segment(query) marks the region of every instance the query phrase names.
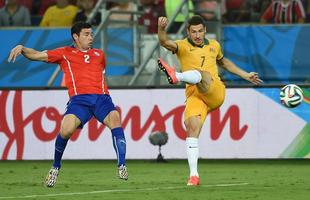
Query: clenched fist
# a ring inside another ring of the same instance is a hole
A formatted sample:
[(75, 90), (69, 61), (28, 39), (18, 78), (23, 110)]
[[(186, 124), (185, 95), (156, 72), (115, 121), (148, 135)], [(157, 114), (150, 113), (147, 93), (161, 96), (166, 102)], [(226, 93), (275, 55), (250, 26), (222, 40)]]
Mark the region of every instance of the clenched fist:
[(164, 29), (165, 29), (168, 23), (168, 19), (165, 17), (159, 17), (158, 20), (158, 27)]

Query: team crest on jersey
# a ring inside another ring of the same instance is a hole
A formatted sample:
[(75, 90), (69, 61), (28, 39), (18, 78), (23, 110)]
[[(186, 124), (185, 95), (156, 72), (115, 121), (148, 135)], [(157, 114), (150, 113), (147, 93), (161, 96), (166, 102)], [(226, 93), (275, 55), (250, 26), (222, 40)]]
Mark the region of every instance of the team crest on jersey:
[(210, 51), (211, 53), (215, 53), (215, 49), (212, 47), (210, 47)]
[(99, 53), (95, 51), (94, 53), (96, 56), (100, 56), (100, 54)]

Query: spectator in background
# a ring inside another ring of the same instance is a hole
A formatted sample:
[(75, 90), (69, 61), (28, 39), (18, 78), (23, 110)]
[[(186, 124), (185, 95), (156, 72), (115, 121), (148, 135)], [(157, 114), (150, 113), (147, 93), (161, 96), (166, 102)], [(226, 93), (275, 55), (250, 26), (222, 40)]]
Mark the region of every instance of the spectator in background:
[(194, 1), (193, 1), (195, 9), (195, 13), (199, 15), (204, 18), (208, 32), (209, 33), (215, 34), (219, 34), (220, 29), (219, 24), (222, 20), (222, 16), (226, 13), (226, 7), (225, 0), (220, 2), (217, 0), (196, 0)]
[[(185, 10), (183, 10), (187, 7), (184, 5), (180, 12), (176, 17), (174, 21), (172, 21), (172, 18), (177, 9), (180, 5), (182, 2), (182, 0), (165, 0), (165, 9), (168, 20), (172, 22), (172, 24), (168, 31), (168, 33), (174, 33), (178, 32), (178, 31), (182, 25), (187, 19), (187, 14)], [(188, 2), (188, 6), (189, 10), (193, 10), (194, 7), (192, 1), (190, 0)], [(192, 14), (188, 16), (189, 17), (193, 16), (192, 15)]]
[(35, 0), (17, 0), (18, 4), (21, 5), (22, 5), (27, 8), (31, 16), (32, 7), (33, 3)]
[(251, 13), (251, 21), (254, 22), (259, 22), (260, 20), (260, 18), (264, 12), (270, 4), (272, 0), (255, 0), (255, 1), (253, 0), (252, 4), (251, 8), (252, 6)]
[[(110, 24), (114, 27), (125, 26), (132, 20), (132, 15), (130, 14), (124, 14), (116, 13), (112, 13), (109, 18), (110, 20), (126, 22), (126, 23), (114, 23)], [(135, 8), (133, 3), (131, 2), (117, 2), (119, 3), (114, 3), (112, 8), (110, 8), (110, 11), (124, 11), (126, 12), (131, 11), (135, 11)]]
[(306, 20), (305, 18), (306, 23), (310, 23), (310, 0), (304, 0), (303, 3), (303, 5), (305, 10)]
[(30, 15), (29, 10), (25, 7), (21, 5), (18, 4), (18, 0), (7, 0), (7, 1), (6, 5), (2, 8), (0, 10), (0, 26), (30, 26), (31, 24)]
[(49, 7), (44, 14), (43, 17), (42, 21), (40, 22), (40, 26), (45, 27), (54, 27), (71, 26), (76, 15), (78, 10), (78, 7), (69, 4), (68, 0), (56, 0), (56, 5), (52, 6)]
[(139, 17), (139, 24), (145, 26), (147, 29), (147, 33), (157, 33), (158, 28), (157, 21), (158, 17), (163, 16), (165, 16), (164, 4), (164, 0), (140, 0), (141, 5), (139, 9), (140, 10), (144, 12), (144, 14), (143, 15)]
[(42, 17), (48, 8), (49, 7), (53, 5), (55, 5), (55, 0), (34, 0), (32, 6), (31, 14), (36, 16), (40, 16)]
[(226, 5), (227, 13), (225, 19), (227, 19), (227, 22), (230, 23), (250, 22), (251, 22), (251, 1), (243, 0), (226, 0)]
[(279, 0), (277, 1), (272, 1), (268, 8), (265, 11), (261, 17), (261, 23), (289, 23), (287, 24), (296, 23), (304, 23), (305, 21), (305, 13), (304, 8), (301, 1), (299, 0)]
[[(85, 22), (86, 22), (93, 9), (95, 5), (95, 0), (78, 0), (77, 3), (78, 6), (79, 4), (80, 9), (77, 14), (74, 20), (74, 22), (80, 21)], [(94, 26), (98, 26), (100, 24), (101, 20), (101, 13), (99, 12), (97, 12), (95, 16), (90, 23)]]
[[(195, 9), (196, 13), (202, 16), (206, 21), (206, 22), (211, 21), (218, 21), (220, 18), (219, 14), (220, 15), (222, 16), (225, 15), (226, 11), (226, 0), (222, 0), (220, 3), (218, 0), (196, 0), (194, 1)], [(221, 13), (218, 13), (219, 12)]]

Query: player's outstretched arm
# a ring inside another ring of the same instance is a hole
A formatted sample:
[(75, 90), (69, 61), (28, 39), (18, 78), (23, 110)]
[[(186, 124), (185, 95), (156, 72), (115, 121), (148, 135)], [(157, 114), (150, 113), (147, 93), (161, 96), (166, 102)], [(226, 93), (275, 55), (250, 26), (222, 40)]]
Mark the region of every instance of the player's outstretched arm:
[(22, 45), (18, 45), (12, 49), (8, 58), (8, 62), (15, 62), (16, 58), (21, 54), (25, 57), (31, 60), (38, 61), (46, 61), (48, 60), (48, 56), (45, 50), (41, 52), (30, 48), (25, 47)]
[(165, 29), (168, 23), (168, 19), (165, 17), (159, 17), (158, 20), (158, 38), (161, 45), (162, 46), (169, 50), (174, 52), (175, 51), (177, 50), (177, 44), (173, 41), (168, 39), (168, 37)]
[(225, 58), (224, 58), (217, 62), (221, 67), (232, 73), (237, 75), (246, 80), (256, 85), (263, 83), (263, 81), (259, 78), (258, 73), (254, 72), (249, 72), (249, 73), (236, 66), (234, 63), (229, 60)]

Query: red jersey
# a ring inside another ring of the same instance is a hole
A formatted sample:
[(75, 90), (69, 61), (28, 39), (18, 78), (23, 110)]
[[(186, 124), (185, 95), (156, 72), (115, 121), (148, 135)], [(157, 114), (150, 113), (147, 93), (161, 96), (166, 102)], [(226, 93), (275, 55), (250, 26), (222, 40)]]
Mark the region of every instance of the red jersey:
[(90, 49), (86, 51), (81, 51), (73, 47), (66, 46), (52, 50), (47, 51), (49, 63), (55, 63), (59, 64), (65, 76), (65, 81), (68, 91), (70, 97), (75, 95), (84, 94), (109, 94), (105, 78), (105, 69), (106, 65), (105, 56), (103, 51), (99, 49)]
[(300, 18), (305, 18), (305, 12), (302, 4), (300, 0), (294, 0), (290, 1), (286, 4), (285, 5), (282, 1), (274, 0), (266, 10), (262, 16), (262, 18), (266, 20), (267, 21), (275, 23), (297, 23)]

